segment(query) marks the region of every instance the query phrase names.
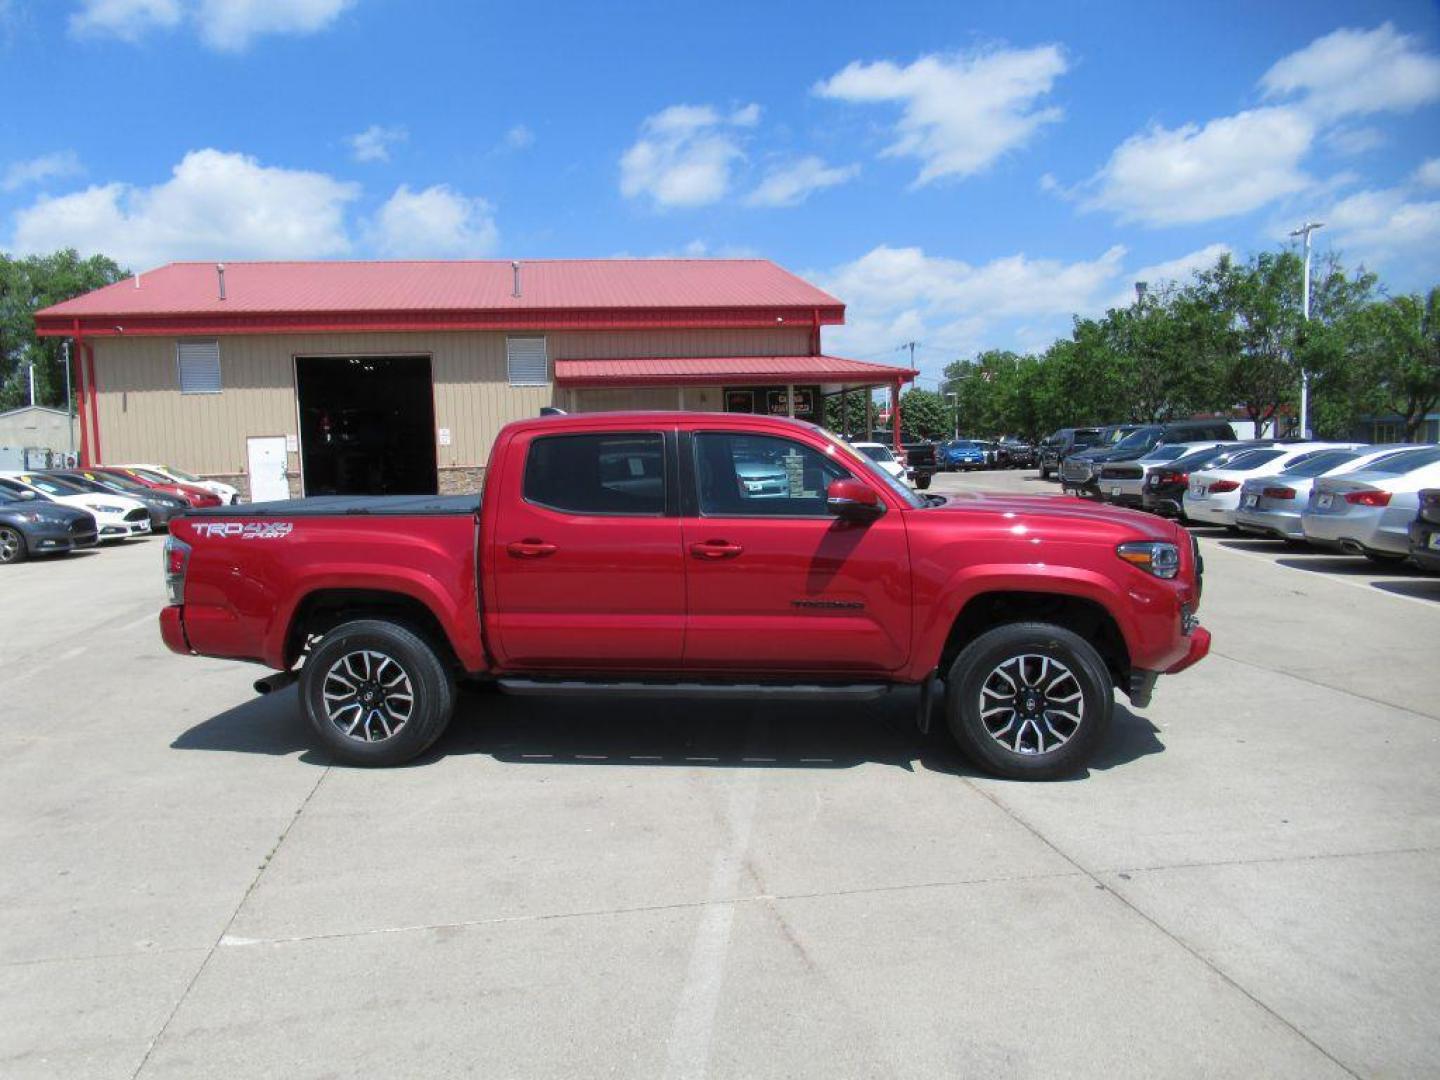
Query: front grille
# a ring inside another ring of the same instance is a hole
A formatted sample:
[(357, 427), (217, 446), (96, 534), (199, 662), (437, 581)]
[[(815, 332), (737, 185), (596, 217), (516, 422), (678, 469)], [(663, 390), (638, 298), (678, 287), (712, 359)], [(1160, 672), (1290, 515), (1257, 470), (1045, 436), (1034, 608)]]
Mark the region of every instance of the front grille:
[(1101, 471), (1101, 477), (1105, 479), (1139, 479), (1144, 474), (1142, 468), (1131, 466), (1105, 466)]
[(76, 535), (81, 535), (93, 533), (95, 531), (93, 523), (82, 519), (70, 522), (69, 533)]
[(149, 516), (147, 511), (143, 508), (130, 511), (125, 515), (124, 520), (130, 522), (135, 522), (145, 520)]
[(1082, 482), (1088, 481), (1092, 475), (1092, 465), (1087, 461), (1077, 461), (1068, 459), (1063, 462), (1061, 469), (1062, 478), (1067, 481)]

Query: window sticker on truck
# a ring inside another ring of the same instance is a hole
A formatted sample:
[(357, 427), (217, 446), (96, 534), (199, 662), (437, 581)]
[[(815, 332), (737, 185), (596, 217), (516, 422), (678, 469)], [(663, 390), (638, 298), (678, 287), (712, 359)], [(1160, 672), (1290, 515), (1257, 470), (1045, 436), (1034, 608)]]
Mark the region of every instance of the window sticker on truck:
[(246, 540), (269, 540), (282, 539), (290, 534), (294, 527), (292, 522), (198, 522), (193, 526), (198, 535), (213, 537), (239, 537)]

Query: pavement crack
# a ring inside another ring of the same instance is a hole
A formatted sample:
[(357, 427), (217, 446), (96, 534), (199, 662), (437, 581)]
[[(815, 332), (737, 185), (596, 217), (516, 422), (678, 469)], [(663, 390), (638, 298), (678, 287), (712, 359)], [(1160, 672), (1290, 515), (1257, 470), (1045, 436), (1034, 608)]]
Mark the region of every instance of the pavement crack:
[(142, 1057), (131, 1076), (131, 1080), (136, 1080), (146, 1067), (155, 1050), (206, 968), (226, 938), (231, 927), (258, 885), (275, 856), (331, 771), (331, 766), (326, 766), (295, 810), (274, 844), (263, 860), (214, 942), (208, 947), (203, 958), (158, 1030), (150, 1040)]
[(1310, 685), (1318, 686), (1354, 698), (1429, 720), (1440, 720), (1440, 716), (1418, 711), (1410, 707), (1368, 695), (1312, 677), (1300, 675), (1282, 668), (1272, 667), (1226, 653), (1212, 647), (1211, 654), (1256, 670), (1283, 677)]
[(1272, 865), (1413, 854), (1427, 854), (1440, 852), (1440, 846), (1415, 846), (1413, 847), (1376, 849), (1350, 852), (1318, 853), (1289, 856), (1266, 856), (1247, 859), (1236, 859), (1209, 861), (1199, 861), (1117, 868), (1100, 872), (1108, 874), (1153, 872), (1173, 870), (1218, 868), (1257, 865)]
[(1103, 881), (1099, 875), (1081, 863), (994, 794), (971, 778), (962, 776), (961, 780), (989, 801), (1048, 848), (1093, 882), (1096, 887), (1107, 893), (1237, 992), (1343, 1072), (1359, 1080), (1359, 1075), (1298, 1026), (1264, 1001), (1218, 965), (1123, 894), (1114, 886)]

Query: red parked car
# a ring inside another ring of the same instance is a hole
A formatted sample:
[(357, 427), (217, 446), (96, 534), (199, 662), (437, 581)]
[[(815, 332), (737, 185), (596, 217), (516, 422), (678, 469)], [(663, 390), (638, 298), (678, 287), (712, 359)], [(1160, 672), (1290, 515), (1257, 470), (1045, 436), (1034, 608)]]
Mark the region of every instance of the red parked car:
[(939, 693), (953, 735), (978, 765), (1003, 776), (1046, 779), (1081, 768), (1105, 740), (1116, 686), (1143, 707), (1159, 674), (1180, 671), (1207, 655), (1211, 635), (1195, 621), (1203, 571), (1196, 545), (1183, 528), (1152, 516), (1051, 497), (918, 494), (825, 431), (794, 420), (737, 414), (613, 413), (546, 417), (505, 426), (492, 449), (483, 497), (316, 498), (187, 514), (173, 521), (164, 559), (170, 605), (161, 611), (161, 634), (172, 651), (260, 662), (280, 672), (256, 683), (262, 692), (299, 680), (303, 708), (320, 741), (347, 763), (382, 765), (403, 762), (430, 747), (450, 720), (457, 677), (491, 680), (512, 694), (863, 700), (906, 686), (920, 688), (922, 728)]
[(90, 471), (114, 475), (131, 480), (153, 490), (176, 496), (184, 500), (193, 508), (205, 508), (221, 506), (223, 501), (218, 495), (204, 488), (179, 482), (148, 470), (119, 466), (100, 466)]

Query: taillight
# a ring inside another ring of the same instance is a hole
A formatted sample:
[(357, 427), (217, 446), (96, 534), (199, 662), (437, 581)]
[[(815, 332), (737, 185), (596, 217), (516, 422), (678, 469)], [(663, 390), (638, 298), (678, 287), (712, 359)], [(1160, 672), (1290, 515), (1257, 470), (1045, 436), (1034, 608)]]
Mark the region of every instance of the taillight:
[(1294, 489), (1287, 487), (1268, 487), (1263, 489), (1263, 497), (1280, 500), (1290, 500), (1295, 498), (1297, 493)]
[(1157, 478), (1157, 484), (1188, 484), (1188, 474), (1184, 472), (1170, 471), (1161, 471)]
[(171, 534), (166, 540), (163, 551), (163, 573), (168, 600), (171, 605), (183, 604), (185, 578), (192, 547)]
[(1387, 506), (1391, 498), (1391, 493), (1387, 491), (1375, 490), (1361, 490), (1344, 493), (1344, 499), (1348, 504), (1372, 507), (1382, 507)]
[(1209, 493), (1214, 494), (1223, 493), (1237, 490), (1240, 486), (1239, 482), (1231, 480), (1219, 480), (1210, 484), (1208, 488)]

